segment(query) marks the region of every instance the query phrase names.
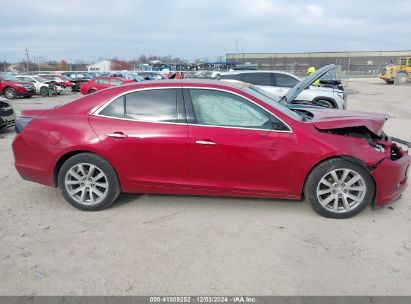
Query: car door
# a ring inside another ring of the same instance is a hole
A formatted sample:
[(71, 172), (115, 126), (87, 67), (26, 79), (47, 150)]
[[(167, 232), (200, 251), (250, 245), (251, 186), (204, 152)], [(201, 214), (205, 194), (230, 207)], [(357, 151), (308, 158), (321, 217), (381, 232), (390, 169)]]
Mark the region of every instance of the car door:
[(180, 187), (189, 185), (188, 130), (182, 102), (182, 88), (155, 89), (135, 91), (121, 96), (96, 113), (90, 116), (90, 122), (99, 139), (106, 147), (109, 161), (121, 172), (123, 191), (142, 192), (151, 190), (144, 187)]
[(255, 103), (238, 95), (224, 91), (205, 89), (185, 89), (184, 94), (185, 103), (189, 122), (189, 138), (191, 154), (191, 179), (193, 187), (225, 193), (275, 193), (287, 196), (290, 189), (290, 184), (294, 170), (290, 165), (296, 162), (294, 150), (296, 146), (294, 136), (290, 127), (273, 115)]

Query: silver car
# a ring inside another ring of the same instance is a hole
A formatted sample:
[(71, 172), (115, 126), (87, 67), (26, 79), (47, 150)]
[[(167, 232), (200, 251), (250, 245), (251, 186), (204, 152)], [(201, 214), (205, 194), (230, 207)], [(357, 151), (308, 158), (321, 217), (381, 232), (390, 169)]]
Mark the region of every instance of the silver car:
[[(235, 82), (239, 81), (253, 84), (263, 89), (276, 96), (281, 97), (287, 94), (289, 90), (302, 80), (292, 74), (282, 71), (267, 71), (245, 70), (240, 71), (226, 72), (220, 73), (219, 78), (221, 80)], [(345, 92), (337, 88), (311, 86), (300, 93), (297, 97), (294, 103), (309, 103), (315, 105), (331, 108), (342, 109), (347, 109), (347, 98)]]

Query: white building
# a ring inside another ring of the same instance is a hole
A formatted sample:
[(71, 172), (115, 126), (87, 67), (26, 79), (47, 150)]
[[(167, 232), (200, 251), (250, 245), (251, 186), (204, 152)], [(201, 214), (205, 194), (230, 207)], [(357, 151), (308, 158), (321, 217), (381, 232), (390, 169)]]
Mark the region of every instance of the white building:
[(111, 70), (111, 61), (106, 59), (103, 59), (87, 66), (88, 72), (110, 72)]

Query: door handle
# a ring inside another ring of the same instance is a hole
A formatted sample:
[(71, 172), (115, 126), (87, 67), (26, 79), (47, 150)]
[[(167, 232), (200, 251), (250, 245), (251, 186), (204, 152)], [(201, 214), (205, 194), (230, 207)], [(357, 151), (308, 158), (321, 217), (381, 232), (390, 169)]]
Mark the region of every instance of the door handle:
[(197, 143), (195, 144), (204, 145), (214, 145), (217, 143), (207, 140), (199, 140), (195, 142)]
[(122, 132), (114, 132), (112, 133), (106, 134), (108, 137), (119, 138), (119, 139), (128, 137), (128, 135), (127, 135)]

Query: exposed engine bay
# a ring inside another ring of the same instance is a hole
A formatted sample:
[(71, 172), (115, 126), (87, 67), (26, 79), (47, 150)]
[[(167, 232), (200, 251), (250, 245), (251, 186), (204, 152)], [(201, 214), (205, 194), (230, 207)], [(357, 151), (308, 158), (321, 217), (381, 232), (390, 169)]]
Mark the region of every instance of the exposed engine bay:
[[(380, 136), (376, 135), (370, 131), (366, 127), (360, 126), (362, 127), (350, 127), (338, 129), (324, 130), (319, 130), (320, 132), (324, 132), (344, 136), (358, 138), (362, 138), (366, 140), (374, 149), (381, 152), (385, 152), (389, 158), (394, 161), (400, 159), (402, 156), (402, 148), (397, 145), (396, 140), (389, 137), (384, 133)], [(400, 144), (404, 144), (409, 147), (411, 143), (401, 140)]]

